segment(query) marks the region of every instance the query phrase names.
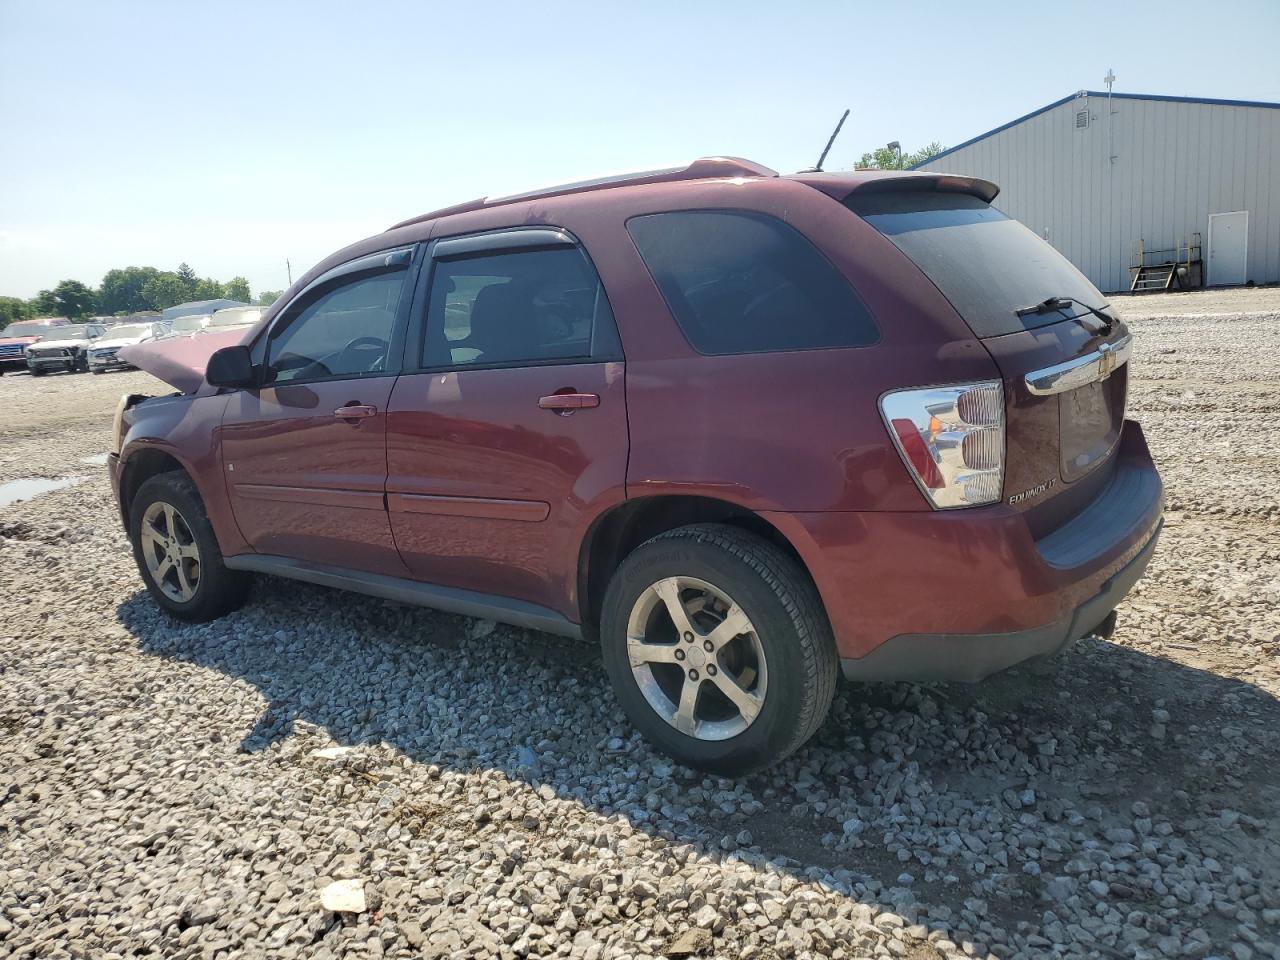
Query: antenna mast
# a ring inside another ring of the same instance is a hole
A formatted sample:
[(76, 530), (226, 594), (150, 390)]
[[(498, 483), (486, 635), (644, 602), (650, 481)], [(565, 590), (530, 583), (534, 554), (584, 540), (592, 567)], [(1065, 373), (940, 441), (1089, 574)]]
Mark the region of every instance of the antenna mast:
[(823, 165), (828, 154), (833, 144), (850, 112), (849, 108), (846, 108), (832, 133), (815, 166), (802, 172), (822, 172)]

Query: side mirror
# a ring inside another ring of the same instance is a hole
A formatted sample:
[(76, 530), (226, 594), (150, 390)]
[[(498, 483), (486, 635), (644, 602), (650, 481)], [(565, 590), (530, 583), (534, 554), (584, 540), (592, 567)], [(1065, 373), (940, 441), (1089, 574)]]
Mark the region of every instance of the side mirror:
[(210, 356), (206, 370), (206, 379), (211, 385), (221, 387), (244, 387), (253, 386), (255, 382), (255, 375), (249, 348), (243, 345), (234, 345), (219, 349)]

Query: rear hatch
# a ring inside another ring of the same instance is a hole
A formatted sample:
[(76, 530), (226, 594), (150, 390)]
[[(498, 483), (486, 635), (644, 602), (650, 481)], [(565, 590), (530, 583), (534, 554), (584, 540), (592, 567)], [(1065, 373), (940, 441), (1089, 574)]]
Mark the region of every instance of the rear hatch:
[(1109, 310), (1101, 293), (1048, 243), (977, 196), (929, 189), (909, 181), (890, 181), (854, 191), (844, 203), (900, 249), (945, 296), (989, 352), (1003, 376), (1006, 410), (1005, 501), (1024, 513), (1037, 537), (1051, 531), (1084, 507), (1107, 480), (1123, 422), (1127, 388), (1129, 334), (1123, 324)]

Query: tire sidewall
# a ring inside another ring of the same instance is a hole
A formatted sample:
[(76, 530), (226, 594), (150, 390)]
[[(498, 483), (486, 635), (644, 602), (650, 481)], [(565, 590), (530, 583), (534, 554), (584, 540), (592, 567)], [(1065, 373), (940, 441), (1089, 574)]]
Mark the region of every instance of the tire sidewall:
[[(616, 693), (628, 715), (647, 738), (665, 752), (694, 767), (728, 773), (744, 767), (757, 767), (792, 741), (804, 695), (804, 671), (795, 637), (796, 625), (779, 598), (757, 574), (732, 555), (708, 542), (672, 540), (656, 540), (640, 547), (625, 560), (607, 591), (601, 617), (602, 658)], [(658, 714), (642, 693), (632, 673), (626, 647), (627, 622), (634, 604), (647, 587), (662, 579), (675, 576), (700, 579), (718, 588), (741, 607), (757, 632), (767, 663), (767, 691), (761, 712), (747, 729), (733, 738), (717, 741), (700, 740), (677, 731)]]
[[(188, 481), (176, 474), (162, 474), (144, 481), (131, 503), (129, 534), (135, 560), (148, 591), (161, 608), (182, 619), (204, 619), (218, 588), (218, 571), (222, 564), (221, 554), (203, 506)], [(186, 523), (200, 552), (200, 579), (193, 597), (188, 602), (178, 602), (166, 595), (154, 581), (147, 567), (141, 544), (141, 528), (143, 517), (149, 506), (156, 501), (164, 501), (175, 507)]]

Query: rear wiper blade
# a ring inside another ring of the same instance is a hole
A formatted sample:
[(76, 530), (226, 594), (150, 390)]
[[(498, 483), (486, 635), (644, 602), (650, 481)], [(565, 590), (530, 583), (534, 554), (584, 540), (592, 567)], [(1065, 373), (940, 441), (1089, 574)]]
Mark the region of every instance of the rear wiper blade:
[(1113, 318), (1102, 311), (1110, 307), (1110, 303), (1104, 303), (1097, 308), (1076, 298), (1067, 296), (1048, 297), (1041, 302), (1031, 306), (1018, 309), (1016, 313), (1019, 317), (1035, 314), (1042, 314), (1067, 308), (1072, 304), (1080, 306), (1102, 322), (1102, 330), (1094, 332), (1109, 332), (1114, 322)]

